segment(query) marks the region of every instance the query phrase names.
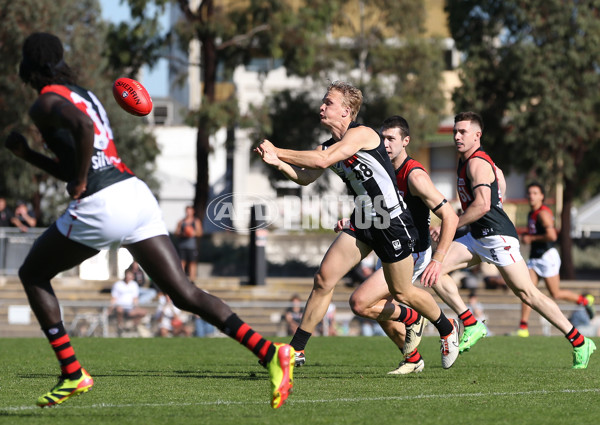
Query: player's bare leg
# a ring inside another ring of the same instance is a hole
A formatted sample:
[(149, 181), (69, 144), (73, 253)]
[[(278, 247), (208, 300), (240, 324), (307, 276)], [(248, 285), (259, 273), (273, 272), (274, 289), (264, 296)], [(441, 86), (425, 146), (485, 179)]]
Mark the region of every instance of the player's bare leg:
[(355, 290), (350, 299), (350, 305), (354, 313), (359, 316), (376, 320), (387, 335), (394, 343), (402, 353), (402, 359), (399, 366), (389, 374), (408, 374), (422, 371), (424, 367), (424, 362), (417, 348), (422, 338), (425, 319), (414, 310), (398, 305), (390, 293), (382, 268), (376, 271)]
[(315, 275), (313, 288), (306, 304), (300, 327), (307, 332), (314, 332), (315, 328), (322, 320), (330, 303), (335, 286), (346, 274), (368, 254), (371, 250), (368, 246), (349, 235), (341, 232), (332, 244), (324, 257), (318, 270)]
[(58, 300), (49, 281), (60, 272), (74, 267), (97, 253), (98, 251), (73, 241), (63, 236), (53, 224), (38, 238), (19, 270), (19, 275), (26, 293), (32, 310), (36, 316), (41, 327), (53, 349), (61, 367), (61, 374), (57, 384), (48, 392), (38, 398), (37, 405), (41, 407), (51, 406), (63, 403), (71, 397), (88, 391), (93, 385), (93, 379), (81, 366), (76, 357), (68, 335), (62, 321)]
[(487, 329), (485, 325), (477, 320), (462, 299), (458, 290), (458, 286), (452, 277), (448, 273), (453, 271), (471, 267), (480, 263), (480, 259), (472, 254), (465, 245), (457, 242), (453, 242), (444, 261), (443, 274), (440, 278), (438, 283), (433, 286), (435, 292), (457, 315), (462, 322), (464, 329), (460, 339), (460, 353), (467, 351), (481, 339), (487, 335)]
[(219, 329), (227, 335), (236, 340), (254, 353), (269, 372), (272, 392), (271, 406), (276, 409), (283, 405), (291, 392), (293, 387), (294, 350), (288, 345), (274, 343), (264, 338), (245, 323), (219, 298), (204, 291), (197, 287), (190, 281), (182, 268), (176, 251), (168, 236), (163, 235), (151, 238), (126, 246), (133, 256), (150, 277), (164, 292), (170, 296), (174, 304), (179, 308), (196, 314)]
[(458, 356), (458, 326), (454, 319), (447, 319), (431, 295), (426, 290), (412, 286), (412, 275), (414, 266), (412, 256), (408, 256), (402, 260), (394, 263), (382, 263), (383, 268), (386, 281), (391, 294), (397, 302), (408, 305), (430, 321), (439, 330), (441, 341), (442, 364), (444, 368), (450, 368)]
[(350, 306), (354, 314), (382, 322), (389, 320), (396, 310), (396, 306), (393, 302), (393, 298), (390, 293), (388, 286), (385, 280), (383, 269), (379, 268), (363, 282), (359, 286), (353, 293), (350, 298)]
[(561, 311), (556, 303), (550, 298), (542, 293), (532, 282), (525, 262), (522, 260), (514, 264), (498, 268), (510, 289), (525, 303), (535, 310), (558, 329), (566, 335), (573, 326)]
[(301, 322), (290, 343), (297, 353), (296, 360), (296, 366), (301, 366), (305, 363), (304, 350), (310, 337), (318, 325), (324, 318), (332, 298), (334, 288), (339, 281), (357, 264), (367, 255), (371, 252), (371, 248), (346, 233), (341, 232), (334, 241), (326, 253), (314, 278), (314, 285), (306, 304)]

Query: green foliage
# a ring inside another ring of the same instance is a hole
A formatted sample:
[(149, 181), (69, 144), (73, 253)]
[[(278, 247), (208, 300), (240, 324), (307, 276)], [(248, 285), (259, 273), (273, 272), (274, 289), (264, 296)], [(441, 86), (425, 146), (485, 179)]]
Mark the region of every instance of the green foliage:
[(197, 126), (204, 129), (209, 134), (214, 134), (221, 128), (228, 128), (235, 125), (238, 119), (239, 113), (237, 99), (232, 97), (226, 100), (203, 104), (198, 110), (190, 110), (186, 117), (186, 124), (190, 126)]
[[(271, 0), (251, 1), (242, 5), (211, 0), (200, 1), (195, 9), (189, 2), (172, 1), (183, 15), (173, 29), (170, 42), (177, 42), (182, 51), (187, 52), (191, 41), (197, 40), (201, 42), (202, 92), (202, 107), (187, 114), (186, 123), (198, 127), (198, 177), (195, 204), (198, 215), (202, 217), (208, 193), (207, 167), (208, 136), (223, 126), (232, 128), (240, 119), (235, 96), (220, 102), (216, 96), (216, 83), (230, 81), (235, 68), (258, 58), (281, 62), (290, 75), (309, 77), (314, 82), (307, 92), (312, 91), (321, 96), (327, 81), (340, 78), (352, 80), (364, 90), (365, 98), (369, 100), (361, 114), (370, 125), (377, 126), (387, 116), (400, 113), (410, 119), (416, 135), (414, 144), (436, 128), (445, 102), (438, 87), (443, 67), (441, 50), (436, 40), (423, 40), (423, 23), (425, 12), (422, 2), (415, 0), (373, 0), (351, 3), (332, 0), (281, 1)], [(249, 116), (242, 119), (244, 126), (250, 121), (256, 122), (254, 134), (281, 141), (297, 149), (315, 145), (321, 133), (316, 116), (318, 101), (307, 104), (308, 93), (288, 93), (277, 95), (266, 105), (253, 105)], [(132, 60), (126, 50), (112, 46), (138, 45), (141, 61), (145, 58), (152, 64), (158, 44), (153, 45), (155, 27), (144, 19), (148, 5), (163, 6), (167, 1), (128, 0), (136, 24), (132, 27), (111, 28), (112, 39), (109, 58), (113, 66)], [(360, 2), (366, 5), (359, 20), (352, 15)], [(298, 127), (303, 136), (290, 135), (290, 128)], [(357, 68), (361, 71), (358, 78), (350, 77)], [(183, 82), (184, 74), (177, 78)], [(291, 124), (282, 127), (278, 123)], [(396, 43), (387, 43), (391, 38)]]
[(159, 20), (170, 0), (120, 0), (121, 3), (126, 2), (130, 8), (131, 19), (117, 24), (108, 23), (104, 56), (108, 59), (109, 69), (115, 71), (114, 78), (125, 76), (133, 79), (137, 78), (142, 67), (146, 65), (151, 69), (164, 54), (164, 46), (170, 42), (171, 37), (170, 32), (166, 32), (161, 28)]
[[(331, 136), (323, 133), (319, 125), (318, 108), (320, 99), (315, 99), (315, 95), (305, 91), (296, 92), (289, 90), (283, 90), (270, 97), (266, 103), (258, 106), (252, 105), (248, 115), (240, 124), (250, 127), (250, 138), (255, 141), (255, 146), (266, 138), (272, 141), (276, 146), (287, 149), (306, 150), (314, 149)], [(265, 167), (265, 171), (274, 185), (276, 182), (288, 180), (279, 171), (272, 167)], [(326, 188), (329, 174), (325, 173), (315, 184), (319, 185), (317, 190), (322, 190)], [(257, 156), (253, 154), (252, 159), (257, 160)]]
[(597, 192), (600, 174), (595, 159), (600, 152), (600, 101), (596, 88), (600, 86), (600, 35), (599, 2), (593, 0), (573, 2), (559, 0), (507, 1), (466, 1), (448, 0), (447, 5), (452, 33), (459, 49), (466, 53), (466, 61), (461, 70), (462, 87), (454, 94), (457, 110), (475, 110), (481, 112), (485, 121), (484, 144), (501, 166), (529, 172), (550, 185), (563, 178), (576, 182), (573, 188), (577, 195), (589, 195)]
[[(445, 101), (439, 86), (444, 65), (441, 47), (437, 40), (424, 38), (423, 25), (425, 11), (420, 1), (393, 1), (373, 0), (365, 2), (362, 20), (348, 15), (348, 8), (337, 2), (309, 2), (313, 7), (302, 8), (297, 15), (288, 18), (281, 50), (288, 73), (311, 78), (306, 82), (311, 88), (294, 91), (287, 90), (269, 97), (265, 105), (253, 105), (242, 125), (255, 126), (251, 137), (258, 142), (263, 138), (271, 139), (277, 146), (294, 149), (312, 149), (327, 138), (320, 129), (317, 112), (328, 81), (332, 79), (347, 79), (362, 89), (364, 100), (358, 120), (377, 129), (385, 118), (392, 115), (403, 115), (410, 123), (414, 149), (427, 135), (436, 132)], [(267, 168), (272, 183), (285, 178), (278, 171)], [(333, 25), (334, 38), (325, 36)], [(328, 186), (325, 179), (321, 185)]]

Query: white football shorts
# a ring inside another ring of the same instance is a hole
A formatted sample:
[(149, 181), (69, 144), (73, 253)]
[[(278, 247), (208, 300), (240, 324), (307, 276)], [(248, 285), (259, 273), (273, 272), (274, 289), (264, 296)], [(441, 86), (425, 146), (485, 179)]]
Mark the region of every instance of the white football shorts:
[[(430, 245), (427, 250), (420, 252), (412, 254), (413, 258), (414, 266), (412, 280), (413, 284), (426, 268), (431, 260), (432, 256), (432, 249)], [(375, 270), (377, 270), (382, 267), (382, 263), (380, 259), (378, 259)]]
[(560, 256), (556, 248), (551, 248), (543, 254), (541, 258), (537, 258), (529, 259), (527, 263), (528, 268), (532, 269), (538, 276), (544, 278), (551, 277), (559, 275), (560, 265), (561, 267), (561, 261)]
[(496, 235), (483, 237), (478, 239), (473, 238), (472, 234), (468, 233), (455, 241), (462, 244), (474, 255), (477, 255), (481, 260), (499, 267), (507, 266), (521, 261), (523, 258), (520, 252), (520, 245), (518, 239), (508, 236)]
[(432, 250), (431, 245), (427, 250), (417, 253), (413, 253), (414, 268), (413, 273), (412, 280), (413, 284), (417, 279), (424, 271), (431, 260), (432, 256)]
[(146, 184), (135, 176), (126, 180), (111, 185), (83, 199), (71, 201), (66, 210), (56, 222), (58, 230), (65, 236), (70, 239), (98, 250), (107, 249), (112, 246), (135, 243), (156, 236), (168, 234), (158, 202)]

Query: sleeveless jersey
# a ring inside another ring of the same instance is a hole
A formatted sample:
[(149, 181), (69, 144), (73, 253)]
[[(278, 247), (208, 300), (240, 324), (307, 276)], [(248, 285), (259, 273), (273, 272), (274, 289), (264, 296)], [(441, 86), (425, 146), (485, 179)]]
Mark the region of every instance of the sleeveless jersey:
[(424, 203), (420, 197), (411, 194), (408, 184), (408, 179), (411, 172), (416, 169), (420, 169), (427, 172), (423, 166), (417, 161), (408, 156), (400, 167), (396, 171), (396, 180), (398, 189), (410, 212), (418, 232), (418, 240), (415, 246), (414, 252), (421, 252), (427, 250), (431, 245), (429, 230), (430, 224), (430, 210)]
[[(544, 226), (538, 218), (541, 211), (547, 211), (552, 217), (554, 221), (552, 210), (543, 204), (541, 207), (534, 211), (530, 211), (528, 215), (528, 234), (533, 235), (542, 235), (546, 233)], [(530, 258), (541, 258), (543, 254), (554, 246), (554, 243), (550, 241), (535, 241), (531, 243)]]
[[(412, 220), (404, 202), (398, 191), (395, 182), (393, 166), (387, 154), (383, 141), (380, 135), (380, 145), (370, 150), (360, 150), (351, 157), (331, 165), (330, 169), (336, 173), (344, 182), (348, 190), (355, 198), (355, 215), (360, 215), (366, 219), (377, 217), (381, 217), (383, 213), (388, 212), (390, 218), (402, 216), (402, 221), (408, 225), (413, 226)], [(333, 145), (336, 141), (332, 138), (322, 144), (323, 150)], [(359, 127), (359, 123), (351, 122), (349, 129)]]
[[(41, 94), (50, 93), (58, 94), (72, 103), (81, 111), (91, 118), (94, 124), (94, 144), (90, 167), (88, 171), (87, 186), (82, 198), (90, 195), (117, 182), (127, 179), (134, 176), (133, 172), (123, 163), (118, 155), (113, 139), (113, 135), (108, 118), (103, 106), (93, 93), (75, 85), (48, 85), (41, 90)], [(47, 146), (57, 156), (65, 174), (65, 182), (77, 178), (76, 155), (75, 142), (71, 133), (63, 129), (59, 129), (50, 134), (43, 134)]]
[(514, 225), (507, 216), (502, 207), (502, 195), (499, 189), (496, 171), (496, 167), (489, 155), (479, 148), (465, 161), (459, 160), (457, 172), (457, 188), (463, 212), (473, 202), (474, 198), (472, 184), (467, 175), (467, 162), (475, 158), (481, 158), (490, 164), (494, 171), (495, 178), (491, 185), (491, 208), (485, 215), (478, 220), (470, 224), (472, 236), (477, 239), (487, 236), (497, 235), (509, 236), (519, 238)]

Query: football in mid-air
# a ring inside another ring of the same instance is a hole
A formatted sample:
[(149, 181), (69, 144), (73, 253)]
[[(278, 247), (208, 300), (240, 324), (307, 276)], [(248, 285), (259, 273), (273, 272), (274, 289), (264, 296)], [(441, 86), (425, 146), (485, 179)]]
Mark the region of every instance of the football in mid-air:
[(153, 106), (151, 97), (143, 85), (137, 81), (126, 77), (123, 77), (116, 80), (113, 85), (113, 95), (117, 103), (127, 112), (133, 115), (140, 116), (147, 116), (151, 111)]

